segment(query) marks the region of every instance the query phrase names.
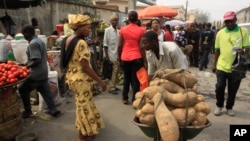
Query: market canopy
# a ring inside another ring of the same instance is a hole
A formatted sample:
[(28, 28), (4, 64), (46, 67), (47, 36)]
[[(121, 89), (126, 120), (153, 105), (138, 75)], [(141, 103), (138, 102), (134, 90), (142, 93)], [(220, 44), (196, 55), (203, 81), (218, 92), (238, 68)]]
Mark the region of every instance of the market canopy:
[(165, 17), (172, 18), (178, 15), (178, 12), (175, 10), (167, 6), (153, 5), (151, 6), (149, 6), (139, 11), (138, 12), (138, 17), (141, 18), (157, 17)]
[(0, 9), (16, 9), (23, 8), (27, 8), (31, 6), (31, 7), (40, 6), (46, 2), (46, 0), (0, 0)]

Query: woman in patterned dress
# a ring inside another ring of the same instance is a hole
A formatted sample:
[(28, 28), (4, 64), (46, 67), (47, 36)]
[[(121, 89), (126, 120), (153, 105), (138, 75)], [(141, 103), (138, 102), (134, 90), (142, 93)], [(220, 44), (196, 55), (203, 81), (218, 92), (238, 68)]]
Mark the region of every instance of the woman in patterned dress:
[(93, 100), (93, 94), (91, 90), (93, 85), (93, 82), (96, 81), (104, 92), (106, 90), (106, 86), (99, 76), (95, 73), (91, 67), (90, 62), (90, 56), (91, 54), (88, 48), (87, 44), (83, 39), (90, 33), (91, 29), (91, 20), (89, 16), (79, 14), (69, 17), (69, 27), (74, 30), (74, 34), (70, 36), (66, 39), (66, 43), (62, 52), (62, 65), (66, 71), (66, 81), (73, 92), (75, 96), (76, 112), (76, 119), (75, 123), (76, 127), (79, 132), (78, 141), (87, 141), (92, 140), (94, 136), (98, 134), (100, 129), (104, 127), (104, 123), (97, 108), (96, 107)]

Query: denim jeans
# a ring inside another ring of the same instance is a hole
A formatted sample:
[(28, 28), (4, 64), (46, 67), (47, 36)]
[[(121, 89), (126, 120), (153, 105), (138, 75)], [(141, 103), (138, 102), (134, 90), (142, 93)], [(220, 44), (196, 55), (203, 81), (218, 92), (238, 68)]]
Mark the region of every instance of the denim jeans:
[(228, 87), (228, 96), (226, 104), (226, 109), (232, 109), (234, 105), (235, 101), (235, 98), (241, 82), (241, 79), (237, 79), (237, 76), (232, 73), (228, 73), (218, 70), (217, 69), (216, 74), (217, 80), (215, 94), (216, 92), (216, 97), (217, 101), (216, 103), (217, 107), (222, 107), (224, 106), (225, 94), (225, 90), (226, 84), (228, 84), (227, 89)]
[(40, 93), (47, 105), (49, 110), (55, 110), (55, 104), (53, 100), (53, 94), (51, 93), (48, 81), (48, 79), (44, 80), (37, 80), (27, 79), (24, 83), (20, 85), (19, 89), (19, 93), (22, 99), (23, 103), (24, 109), (29, 111), (30, 109), (31, 111), (30, 97), (30, 93), (35, 89), (40, 92)]
[(144, 59), (135, 59), (137, 60), (129, 61), (123, 61), (121, 62), (121, 66), (123, 70), (124, 74), (124, 78), (123, 91), (123, 100), (128, 100), (129, 97), (128, 96), (130, 85), (131, 84), (133, 92), (132, 99), (133, 102), (135, 99), (135, 95), (140, 89), (140, 83), (136, 75), (136, 72), (144, 65), (143, 60)]

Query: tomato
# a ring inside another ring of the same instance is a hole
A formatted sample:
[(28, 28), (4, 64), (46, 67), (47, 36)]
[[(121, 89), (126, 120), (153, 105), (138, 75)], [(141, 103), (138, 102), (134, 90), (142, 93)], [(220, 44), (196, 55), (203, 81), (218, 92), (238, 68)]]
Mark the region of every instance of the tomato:
[(8, 75), (8, 78), (11, 79), (15, 78), (14, 74), (12, 73)]
[(11, 64), (11, 65), (15, 64), (13, 61), (9, 60), (8, 59), (7, 64)]

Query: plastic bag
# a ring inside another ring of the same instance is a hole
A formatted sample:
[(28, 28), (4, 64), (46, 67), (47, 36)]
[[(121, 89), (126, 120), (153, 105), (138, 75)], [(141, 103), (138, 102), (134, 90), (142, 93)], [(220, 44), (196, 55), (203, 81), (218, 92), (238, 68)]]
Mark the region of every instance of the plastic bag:
[(109, 60), (104, 59), (106, 60), (103, 61), (103, 65), (102, 74), (105, 79), (108, 78), (106, 79), (111, 79), (113, 67), (113, 63)]

